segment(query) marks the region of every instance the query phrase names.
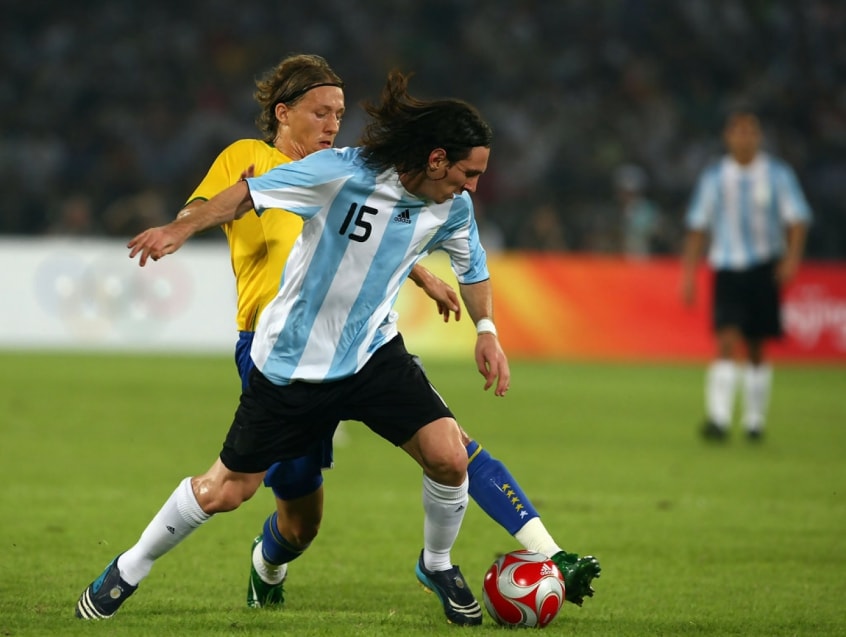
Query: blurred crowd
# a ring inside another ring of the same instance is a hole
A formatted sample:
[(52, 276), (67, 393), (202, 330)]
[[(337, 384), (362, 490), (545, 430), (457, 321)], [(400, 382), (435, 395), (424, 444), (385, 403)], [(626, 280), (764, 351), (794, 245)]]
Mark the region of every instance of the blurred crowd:
[(495, 129), (495, 144), (490, 167), (476, 196), (480, 229), (488, 250), (550, 250), (644, 255), (678, 253), (685, 207), (700, 169), (722, 151), (720, 132), (726, 109), (739, 100), (757, 105), (766, 129), (767, 147), (794, 166), (816, 215), (807, 246), (809, 258), (846, 259), (846, 37), (846, 4), (839, 0), (495, 0), (480, 4), (462, 0), (324, 0), (318, 3), (122, 0), (59, 4), (44, 0), (6, 0), (0, 34), (0, 224), (1, 234), (128, 235), (173, 217), (219, 151), (236, 138), (255, 136), (254, 80), (290, 52), (323, 54), (346, 81), (348, 114), (338, 144), (355, 144), (363, 121), (359, 102), (377, 96), (389, 68), (415, 72), (411, 91), (430, 97), (456, 95), (476, 104)]

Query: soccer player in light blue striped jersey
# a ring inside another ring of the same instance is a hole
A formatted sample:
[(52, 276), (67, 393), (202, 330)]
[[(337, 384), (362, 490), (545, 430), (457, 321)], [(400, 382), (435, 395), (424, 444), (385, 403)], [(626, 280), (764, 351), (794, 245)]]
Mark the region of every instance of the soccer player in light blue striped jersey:
[[(450, 554), (468, 503), (468, 454), (456, 418), (428, 380), (418, 360), (406, 351), (392, 306), (413, 265), (436, 249), (448, 252), (466, 310), (477, 327), (476, 362), (488, 388), (501, 397), (511, 384), (508, 363), (497, 338), (489, 276), (470, 197), (487, 165), (492, 132), (474, 107), (458, 100), (419, 101), (407, 94), (407, 77), (391, 73), (379, 103), (366, 106), (370, 118), (361, 147), (323, 150), (236, 184), (198, 206), (182, 212), (171, 224), (145, 231), (129, 242), (130, 254), (142, 265), (176, 251), (192, 234), (237, 218), (253, 208), (259, 214), (281, 208), (304, 218), (304, 227), (287, 260), (278, 294), (260, 315), (252, 347), (253, 371), (218, 459), (205, 474), (184, 480), (146, 528), (137, 546), (144, 545), (145, 571), (215, 513), (233, 510), (255, 493), (268, 467), (278, 461), (302, 456), (344, 420), (358, 420), (412, 456), (423, 469), (424, 539), (415, 574), (422, 584), (435, 591), (449, 621), (467, 626), (482, 623), (481, 609)], [(85, 591), (79, 603), (87, 616), (110, 617), (134, 589), (112, 565)], [(569, 600), (578, 604), (593, 592), (590, 583), (601, 571), (595, 558), (568, 554), (562, 563)], [(265, 530), (264, 541), (272, 543), (275, 538)]]
[(684, 247), (682, 295), (688, 304), (694, 301), (696, 267), (708, 242), (708, 260), (713, 273), (713, 301), (712, 322), (716, 337), (717, 355), (708, 368), (705, 383), (706, 421), (701, 432), (706, 439), (725, 440), (732, 422), (737, 386), (742, 386), (743, 402), (742, 421), (748, 440), (761, 440), (771, 391), (772, 370), (765, 357), (764, 341), (782, 336), (780, 309), (781, 287), (793, 278), (801, 261), (811, 212), (794, 171), (784, 162), (761, 149), (763, 135), (759, 118), (749, 109), (739, 109), (729, 114), (723, 134), (728, 153), (703, 171), (686, 214), (687, 234)]

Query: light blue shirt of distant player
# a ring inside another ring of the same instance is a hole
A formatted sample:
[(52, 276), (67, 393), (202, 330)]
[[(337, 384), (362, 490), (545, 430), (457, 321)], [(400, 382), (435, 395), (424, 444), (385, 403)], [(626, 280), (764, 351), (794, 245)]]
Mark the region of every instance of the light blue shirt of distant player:
[(728, 155), (706, 169), (701, 176), (686, 215), (686, 224), (689, 229), (709, 231), (711, 236), (708, 259), (714, 269), (743, 270), (780, 257), (785, 250), (785, 227), (797, 223), (808, 224), (811, 219), (811, 211), (792, 169), (779, 159), (762, 152), (749, 165), (743, 166)]
[(489, 279), (485, 252), (480, 243), (471, 198), (466, 192), (438, 205), (407, 192), (393, 169), (378, 173), (364, 165), (358, 147), (319, 151), (299, 161), (278, 166), (259, 177), (246, 179), (257, 214), (271, 208), (289, 211), (305, 219), (303, 231), (293, 247), (284, 270), (278, 294), (265, 309), (258, 320), (251, 355), (258, 369), (273, 383), (283, 385), (296, 381), (323, 382), (347, 378), (360, 370), (378, 348), (397, 334), (397, 315), (392, 309), (401, 287), (415, 263), (437, 249), (446, 251), (458, 281), (466, 285)]

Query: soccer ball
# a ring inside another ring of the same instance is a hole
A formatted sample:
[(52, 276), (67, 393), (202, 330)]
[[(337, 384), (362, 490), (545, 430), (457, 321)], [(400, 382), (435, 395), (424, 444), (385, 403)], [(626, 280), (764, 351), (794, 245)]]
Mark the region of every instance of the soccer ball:
[(483, 585), (483, 596), (485, 605), (490, 615), (498, 624), (509, 627), (533, 627), (542, 628), (549, 624), (557, 615), (565, 599), (565, 585), (563, 577), (557, 566), (548, 558), (542, 554), (526, 550), (517, 550), (504, 555), (495, 561), (485, 574)]

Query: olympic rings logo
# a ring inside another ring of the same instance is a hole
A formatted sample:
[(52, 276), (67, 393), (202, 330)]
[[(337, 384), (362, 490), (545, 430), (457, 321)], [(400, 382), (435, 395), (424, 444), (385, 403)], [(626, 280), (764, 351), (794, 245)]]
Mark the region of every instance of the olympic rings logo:
[(145, 340), (159, 331), (171, 320), (186, 309), (193, 293), (193, 285), (189, 273), (176, 261), (159, 262), (153, 267), (139, 268), (135, 261), (130, 261), (122, 251), (119, 255), (115, 250), (115, 254), (103, 253), (92, 258), (77, 252), (59, 253), (48, 257), (39, 264), (34, 279), (37, 302), (48, 316), (58, 318), (74, 336), (87, 340), (99, 341), (128, 337), (133, 340)]

